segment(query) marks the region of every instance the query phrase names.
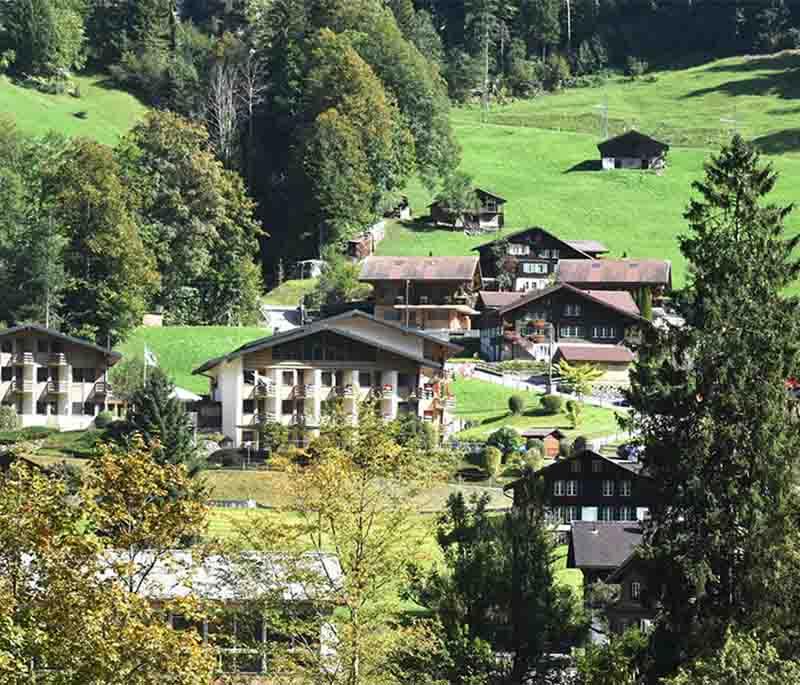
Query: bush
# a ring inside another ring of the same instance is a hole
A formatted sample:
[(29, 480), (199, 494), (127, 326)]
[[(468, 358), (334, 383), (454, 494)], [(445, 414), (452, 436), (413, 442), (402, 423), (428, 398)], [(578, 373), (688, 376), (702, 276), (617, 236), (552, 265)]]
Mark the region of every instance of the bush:
[(100, 429), (104, 429), (108, 427), (114, 420), (113, 415), (108, 411), (102, 411), (96, 416), (94, 421), (96, 428)]
[(566, 404), (566, 414), (573, 428), (577, 428), (580, 423), (583, 406), (582, 403), (576, 400), (569, 400)]
[(499, 429), (491, 434), (487, 440), (487, 445), (498, 448), (505, 458), (517, 451), (521, 448), (523, 443), (520, 434), (513, 428), (507, 426)]
[(545, 448), (544, 443), (541, 439), (533, 438), (527, 439), (526, 448), (528, 455), (532, 454), (537, 456), (543, 458), (545, 454)]
[(628, 56), (626, 63), (626, 74), (633, 79), (637, 79), (643, 75), (644, 75), (648, 68), (648, 63), (645, 61), (632, 56)]
[(559, 451), (558, 453), (559, 457), (564, 458), (569, 457), (571, 453), (571, 448), (572, 446), (568, 439), (562, 439), (559, 443)]
[(0, 408), (0, 430), (5, 431), (11, 431), (16, 430), (19, 426), (19, 420), (15, 409), (13, 406), (3, 405)]
[(531, 470), (536, 471), (542, 467), (543, 463), (543, 454), (539, 454), (534, 450), (530, 450), (525, 454), (524, 461), (525, 465), (529, 467)]
[(523, 397), (519, 395), (512, 395), (508, 400), (508, 406), (511, 413), (515, 415), (520, 415), (524, 412), (525, 401)]
[(491, 477), (497, 477), (503, 458), (502, 452), (496, 447), (487, 446), (481, 453), (482, 461), (482, 466)]
[(576, 437), (572, 445), (571, 451), (573, 456), (581, 453), (585, 451), (589, 448), (589, 441), (585, 436), (581, 435), (581, 436)]
[(541, 404), (547, 415), (555, 415), (561, 412), (563, 405), (563, 399), (557, 395), (544, 395), (541, 399)]

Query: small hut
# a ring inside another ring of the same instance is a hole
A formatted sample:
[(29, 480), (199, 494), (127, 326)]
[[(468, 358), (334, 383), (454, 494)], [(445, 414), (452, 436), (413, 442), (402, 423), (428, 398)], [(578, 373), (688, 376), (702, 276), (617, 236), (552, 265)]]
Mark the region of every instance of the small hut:
[(670, 146), (635, 130), (631, 130), (627, 132), (607, 140), (597, 146), (600, 153), (603, 169), (663, 169), (666, 165), (666, 155)]

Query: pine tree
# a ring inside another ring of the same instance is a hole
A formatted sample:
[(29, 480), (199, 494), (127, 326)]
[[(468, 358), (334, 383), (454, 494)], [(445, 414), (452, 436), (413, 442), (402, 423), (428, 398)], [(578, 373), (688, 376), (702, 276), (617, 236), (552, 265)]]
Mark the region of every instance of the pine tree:
[(174, 395), (175, 386), (167, 376), (156, 368), (151, 372), (144, 386), (133, 394), (126, 433), (130, 435), (139, 433), (149, 447), (158, 439), (161, 448), (154, 452), (154, 457), (160, 464), (184, 464), (192, 476), (196, 475), (203, 465), (194, 442), (194, 430), (190, 419), (182, 404)]
[(784, 239), (783, 221), (792, 208), (762, 203), (778, 178), (771, 166), (762, 164), (757, 153), (738, 136), (705, 166), (705, 180), (693, 184), (696, 194), (685, 215), (692, 231), (680, 238), (681, 249), (690, 264), (689, 307), (686, 326), (679, 330), (648, 332), (632, 380), (633, 424), (640, 432), (645, 448), (644, 463), (659, 491), (646, 536), (648, 555), (656, 561), (660, 576), (650, 586), (663, 588), (663, 617), (653, 641), (659, 674), (672, 672), (677, 664), (720, 646), (729, 627), (775, 631), (784, 645), (798, 639), (797, 598), (782, 597), (776, 588), (793, 576), (796, 565), (796, 505), (793, 477), (800, 426), (792, 417), (794, 401), (786, 394), (785, 381), (797, 372), (798, 301), (783, 294), (800, 273), (800, 264), (792, 257), (800, 238)]

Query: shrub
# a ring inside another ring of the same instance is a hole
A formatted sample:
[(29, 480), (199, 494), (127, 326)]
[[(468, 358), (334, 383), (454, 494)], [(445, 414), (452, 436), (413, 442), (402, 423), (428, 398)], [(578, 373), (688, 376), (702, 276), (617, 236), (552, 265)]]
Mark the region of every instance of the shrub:
[(566, 414), (573, 428), (577, 428), (580, 423), (583, 406), (581, 402), (574, 400), (569, 400), (566, 404)]
[(545, 456), (545, 448), (544, 443), (542, 440), (535, 438), (531, 438), (527, 440), (526, 448), (528, 455), (532, 454), (537, 456), (541, 458)]
[(520, 415), (524, 412), (525, 401), (523, 397), (519, 395), (512, 395), (508, 400), (508, 406), (511, 413), (515, 415)]
[(539, 454), (534, 450), (530, 450), (525, 454), (524, 461), (525, 465), (528, 466), (531, 470), (535, 471), (539, 470), (542, 466), (543, 462), (543, 454)]
[(566, 439), (562, 439), (559, 443), (559, 451), (558, 453), (561, 458), (569, 457), (571, 453), (571, 443)]
[(481, 453), (483, 468), (488, 472), (491, 477), (496, 477), (499, 471), (503, 458), (502, 452), (496, 447), (487, 446)]
[(581, 436), (576, 437), (572, 445), (572, 450), (571, 448), (572, 455), (576, 455), (581, 453), (586, 450), (589, 446), (589, 441), (585, 436), (581, 435)]
[(643, 75), (648, 70), (648, 63), (645, 61), (632, 56), (628, 56), (626, 63), (626, 74), (633, 79), (637, 79)]
[(514, 452), (519, 450), (523, 443), (520, 434), (513, 428), (507, 426), (499, 429), (491, 434), (487, 440), (487, 445), (498, 448), (502, 453), (505, 458)]
[(7, 405), (2, 405), (0, 408), (0, 430), (7, 431), (16, 430), (19, 426), (19, 422), (15, 407)]
[(559, 413), (562, 411), (563, 403), (563, 399), (557, 395), (544, 395), (541, 399), (541, 404), (547, 415), (554, 415)]
[(108, 427), (114, 420), (113, 415), (108, 411), (103, 411), (98, 414), (95, 418), (95, 426), (99, 429), (104, 429)]
[(84, 119), (84, 120), (88, 118), (88, 112), (84, 110), (80, 111), (79, 111), (74, 114), (75, 117), (80, 119)]

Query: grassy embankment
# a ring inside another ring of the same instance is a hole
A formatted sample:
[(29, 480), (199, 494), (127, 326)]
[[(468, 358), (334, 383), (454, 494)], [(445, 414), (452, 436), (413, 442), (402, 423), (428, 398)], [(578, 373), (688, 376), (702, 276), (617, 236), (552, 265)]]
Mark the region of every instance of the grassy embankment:
[[(540, 224), (566, 239), (589, 238), (603, 241), (615, 256), (663, 258), (673, 261), (675, 286), (685, 283), (685, 265), (675, 237), (687, 229), (682, 216), (691, 192), (691, 183), (702, 176), (702, 164), (731, 132), (730, 125), (719, 121), (736, 115), (740, 132), (768, 155), (781, 175), (770, 201), (786, 204), (797, 199), (796, 189), (800, 180), (800, 106), (793, 102), (800, 94), (800, 53), (753, 59), (737, 58), (721, 60), (688, 69), (659, 72), (637, 83), (618, 77), (599, 87), (576, 89), (492, 108), (489, 123), (481, 125), (476, 107), (456, 108), (452, 115), (455, 133), (463, 149), (463, 169), (473, 175), (477, 185), (491, 189), (508, 199), (506, 210), (506, 231)], [(608, 99), (611, 135), (632, 127), (670, 142), (669, 167), (662, 175), (627, 171), (596, 172), (600, 131), (597, 106)], [(465, 236), (463, 231), (433, 230), (421, 224), (392, 222), (378, 253), (386, 255), (468, 255), (472, 247), (492, 237)], [(415, 216), (425, 216), (432, 195), (416, 182), (408, 189)], [(795, 213), (786, 223), (792, 232), (800, 230), (800, 213)]]

